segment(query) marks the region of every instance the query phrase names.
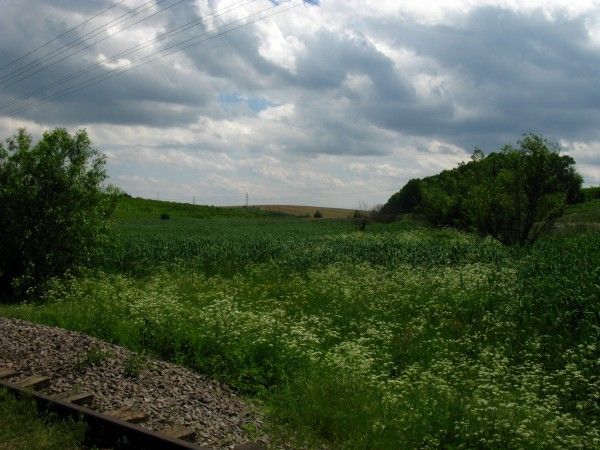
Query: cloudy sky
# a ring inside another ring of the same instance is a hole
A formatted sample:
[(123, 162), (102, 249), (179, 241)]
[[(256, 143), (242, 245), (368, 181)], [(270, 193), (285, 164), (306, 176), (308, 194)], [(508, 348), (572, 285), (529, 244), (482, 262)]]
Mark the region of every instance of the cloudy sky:
[(57, 126), (88, 131), (97, 147), (107, 155), (111, 182), (136, 196), (184, 201), (218, 205), (243, 203), (247, 191), (253, 204), (305, 204), (346, 207), (382, 203), (409, 179), (429, 175), (468, 159), (475, 145), (489, 152), (518, 139), (524, 133), (537, 132), (558, 143), (575, 158), (587, 185), (600, 185), (600, 1), (560, 1), (462, 0), (405, 2), (398, 0), (321, 0), (317, 7), (295, 0), (154, 0), (0, 0), (0, 67), (7, 64), (106, 9), (112, 9), (0, 70), (0, 137), (7, 137), (23, 125), (34, 135)]

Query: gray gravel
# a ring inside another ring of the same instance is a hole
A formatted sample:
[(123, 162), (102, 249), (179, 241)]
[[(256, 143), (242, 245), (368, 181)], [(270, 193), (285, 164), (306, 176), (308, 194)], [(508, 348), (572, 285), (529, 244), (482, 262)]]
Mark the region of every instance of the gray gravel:
[(145, 412), (149, 418), (142, 426), (158, 431), (170, 425), (183, 425), (196, 431), (196, 443), (215, 448), (228, 448), (252, 440), (243, 429), (260, 432), (263, 421), (257, 411), (239, 398), (225, 386), (187, 369), (170, 363), (140, 356), (124, 348), (79, 333), (19, 320), (0, 317), (0, 365), (17, 370), (17, 375), (8, 380), (14, 382), (33, 374), (50, 377), (51, 386), (45, 391), (50, 394), (64, 392), (77, 388), (91, 391), (95, 394), (91, 408), (104, 412), (126, 406)]

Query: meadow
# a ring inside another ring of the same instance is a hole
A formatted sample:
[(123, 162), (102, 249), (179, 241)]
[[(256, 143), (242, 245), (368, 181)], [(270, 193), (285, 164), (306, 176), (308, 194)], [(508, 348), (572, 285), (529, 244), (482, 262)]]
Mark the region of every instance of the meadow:
[[(0, 306), (0, 314), (74, 329), (185, 365), (229, 383), (261, 407), (269, 417), (268, 432), (278, 445), (300, 448), (600, 448), (600, 234), (591, 227), (564, 226), (529, 247), (508, 247), (494, 240), (449, 229), (431, 229), (410, 220), (387, 224), (369, 224), (362, 233), (352, 221), (312, 221), (248, 211), (223, 213), (207, 207), (171, 208), (169, 221), (158, 218), (167, 205), (123, 198), (116, 212), (112, 235), (87, 268), (48, 284), (43, 297), (24, 304)], [(578, 214), (596, 218), (600, 203), (595, 201), (570, 212), (567, 222), (578, 225)]]

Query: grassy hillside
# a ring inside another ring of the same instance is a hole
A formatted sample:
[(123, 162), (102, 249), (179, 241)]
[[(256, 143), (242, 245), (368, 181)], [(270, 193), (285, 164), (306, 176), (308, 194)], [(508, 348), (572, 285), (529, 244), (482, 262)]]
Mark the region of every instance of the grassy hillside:
[(172, 219), (187, 219), (191, 218), (198, 219), (225, 218), (246, 218), (267, 217), (277, 215), (274, 213), (254, 209), (250, 209), (231, 207), (221, 207), (202, 205), (194, 205), (187, 203), (170, 202), (147, 199), (127, 197), (123, 196), (119, 200), (116, 207), (114, 218), (121, 221), (134, 220), (147, 220), (160, 219), (162, 214), (166, 214)]
[(593, 199), (588, 201), (567, 206), (565, 214), (560, 220), (561, 222), (576, 223), (593, 223), (600, 224), (600, 199)]
[(354, 210), (350, 209), (336, 208), (313, 206), (291, 205), (258, 205), (254, 207), (262, 211), (287, 214), (288, 215), (299, 217), (313, 217), (313, 216), (317, 210), (321, 212), (323, 218), (334, 219), (342, 219), (351, 218), (354, 214)]

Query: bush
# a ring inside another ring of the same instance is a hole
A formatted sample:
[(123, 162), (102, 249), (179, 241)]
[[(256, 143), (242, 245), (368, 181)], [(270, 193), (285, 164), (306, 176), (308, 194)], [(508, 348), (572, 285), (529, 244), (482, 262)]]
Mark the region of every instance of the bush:
[(12, 137), (6, 140), (6, 146), (0, 145), (0, 295), (18, 297), (50, 277), (59, 275), (87, 261), (95, 247), (105, 234), (114, 203), (110, 190), (103, 186), (106, 177), (104, 156), (94, 149), (85, 129), (72, 136), (64, 129), (58, 128), (44, 133), (42, 139), (33, 146), (31, 136), (22, 128)]
[(170, 220), (170, 215), (166, 213), (161, 213), (160, 218), (162, 220)]
[(314, 213), (313, 217), (316, 218), (321, 218), (323, 217), (321, 212), (318, 210)]
[(396, 216), (399, 214), (416, 212), (415, 210), (422, 200), (421, 189), (420, 185), (422, 180), (416, 179), (411, 179), (404, 185), (400, 191), (392, 195), (386, 204), (382, 208), (383, 213), (388, 216)]
[(585, 201), (589, 201), (597, 199), (600, 199), (600, 186), (598, 187), (590, 187), (582, 189), (582, 193)]

